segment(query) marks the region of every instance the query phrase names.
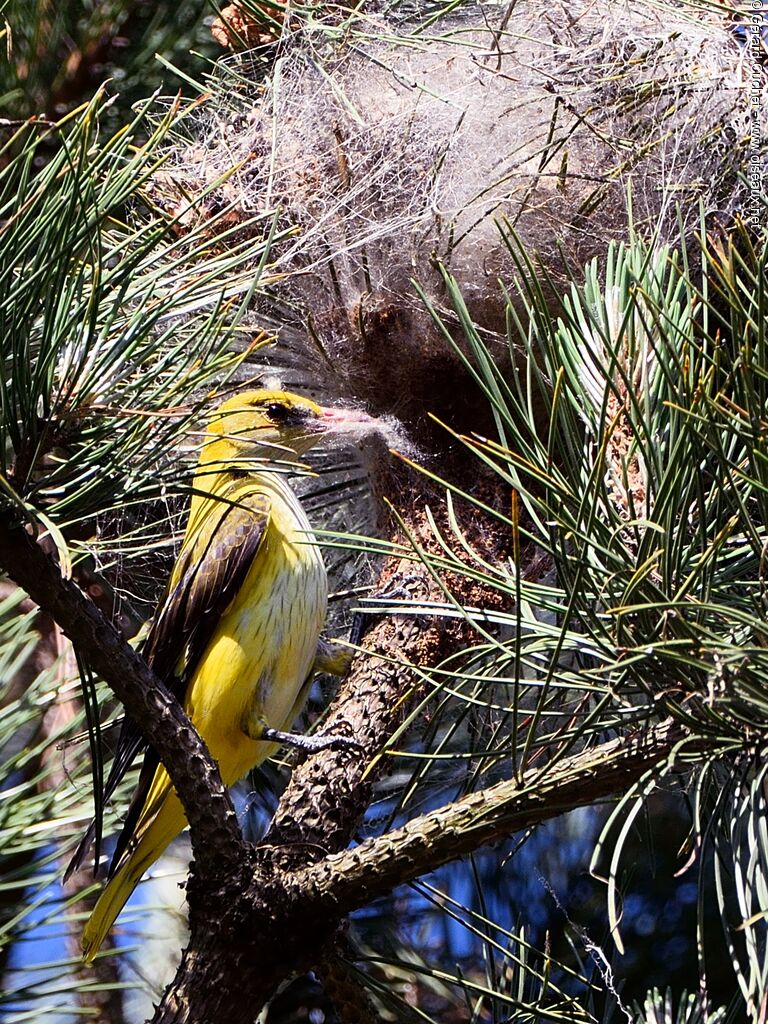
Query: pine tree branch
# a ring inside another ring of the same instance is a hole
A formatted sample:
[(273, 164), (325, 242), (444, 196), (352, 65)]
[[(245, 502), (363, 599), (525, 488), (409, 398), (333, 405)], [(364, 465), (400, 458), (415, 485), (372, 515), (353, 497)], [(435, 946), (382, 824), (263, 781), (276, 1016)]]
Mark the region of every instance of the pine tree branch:
[(584, 751), (526, 774), (521, 780), (509, 780), (422, 816), (381, 837), (367, 841), (296, 872), (254, 873), (250, 892), (243, 893), (239, 879), (192, 917), (192, 939), (172, 987), (167, 991), (154, 1019), (155, 1024), (178, 1024), (223, 1019), (242, 1024), (252, 1020), (253, 1008), (263, 1006), (284, 976), (320, 963), (335, 926), (346, 914), (391, 891), (394, 886), (411, 881), (482, 846), (576, 808), (621, 794), (651, 771), (684, 769), (686, 765), (718, 753), (717, 741), (688, 735), (677, 722), (670, 720)]
[(114, 627), (72, 581), (63, 578), (57, 566), (25, 529), (14, 522), (13, 513), (7, 511), (0, 515), (0, 567), (46, 612), (56, 621), (91, 668), (105, 680), (141, 728), (148, 742), (158, 751), (180, 798), (191, 827), (194, 853), (198, 867), (205, 877), (220, 878), (233, 871), (243, 860), (243, 844), (234, 811), (215, 764), (203, 742), (178, 703), (139, 655), (118, 633)]
[(412, 881), (487, 844), (574, 809), (620, 794), (666, 760), (674, 760), (678, 746), (697, 757), (715, 752), (714, 741), (688, 735), (676, 721), (670, 719), (633, 735), (622, 737), (568, 757), (556, 766), (549, 765), (527, 772), (520, 780), (510, 779), (418, 817), (402, 827), (343, 852), (330, 855), (322, 861), (293, 874), (291, 884), (309, 905), (325, 904), (340, 916), (390, 892), (394, 886)]

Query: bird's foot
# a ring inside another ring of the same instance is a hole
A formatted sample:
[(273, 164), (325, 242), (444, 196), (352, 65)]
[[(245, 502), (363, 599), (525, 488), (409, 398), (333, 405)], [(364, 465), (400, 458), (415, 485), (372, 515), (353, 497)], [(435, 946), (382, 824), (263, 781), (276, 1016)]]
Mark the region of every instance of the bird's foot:
[(318, 642), (316, 653), (312, 668), (312, 673), (323, 673), (341, 677), (347, 674), (354, 656), (355, 651), (342, 647), (338, 643), (321, 638)]
[(363, 749), (363, 745), (350, 737), (328, 734), (319, 734), (310, 736), (290, 733), (264, 726), (261, 730), (259, 739), (291, 746), (308, 753), (315, 753), (327, 749), (342, 749), (359, 751)]

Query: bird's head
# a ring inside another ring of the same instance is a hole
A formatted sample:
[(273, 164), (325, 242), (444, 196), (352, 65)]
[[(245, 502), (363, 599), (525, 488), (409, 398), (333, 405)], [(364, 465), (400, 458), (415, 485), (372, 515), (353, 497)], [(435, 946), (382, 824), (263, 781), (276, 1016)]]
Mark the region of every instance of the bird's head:
[(285, 391), (264, 389), (244, 392), (227, 400), (211, 414), (200, 464), (231, 464), (261, 458), (289, 460), (300, 457), (322, 438), (327, 436), (357, 438), (378, 430), (378, 421), (360, 411), (323, 407), (306, 398)]

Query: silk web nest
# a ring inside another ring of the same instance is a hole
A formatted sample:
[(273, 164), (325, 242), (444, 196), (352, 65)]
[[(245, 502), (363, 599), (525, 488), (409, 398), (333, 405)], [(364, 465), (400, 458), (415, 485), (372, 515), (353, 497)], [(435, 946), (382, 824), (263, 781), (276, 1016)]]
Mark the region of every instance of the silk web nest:
[(502, 232), (514, 229), (530, 254), (536, 253), (556, 283), (564, 279), (566, 262), (576, 269), (603, 251), (609, 238), (626, 235), (626, 190), (631, 179), (635, 226), (668, 240), (699, 225), (699, 202), (709, 215), (727, 222), (745, 200), (736, 174), (743, 165), (749, 132), (745, 58), (725, 25), (662, 3), (561, 0), (547, 6), (519, 0), (508, 17), (500, 7), (464, 8), (460, 18), (416, 35), (386, 36), (388, 25), (373, 18), (351, 45), (319, 54), (305, 35), (288, 36), (267, 57), (272, 63), (267, 79), (248, 53), (225, 61), (189, 145), (175, 148), (163, 182), (164, 201), (199, 192), (230, 173), (205, 199), (210, 209), (226, 205), (240, 218), (276, 213), (278, 230), (294, 233), (273, 245), (257, 317), (282, 340), (276, 362), (299, 370), (310, 361), (314, 380), (330, 373), (333, 393), (366, 397), (367, 383), (382, 388), (377, 358), (402, 362), (390, 374), (393, 395), (402, 384), (402, 372), (429, 371), (431, 359), (445, 358), (445, 347), (411, 281), (416, 279), (439, 311), (447, 307), (439, 263), (457, 278), (474, 320), (490, 339), (503, 325), (503, 303), (498, 282), (515, 272)]

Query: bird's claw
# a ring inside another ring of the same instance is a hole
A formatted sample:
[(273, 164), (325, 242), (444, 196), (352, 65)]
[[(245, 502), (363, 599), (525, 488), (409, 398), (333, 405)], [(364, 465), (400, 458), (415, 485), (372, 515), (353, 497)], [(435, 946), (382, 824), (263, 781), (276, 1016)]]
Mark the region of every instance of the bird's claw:
[(352, 738), (335, 734), (321, 734), (310, 736), (289, 733), (263, 726), (258, 737), (262, 741), (274, 742), (294, 747), (308, 753), (315, 753), (328, 749), (343, 749), (360, 751), (364, 749), (362, 744)]
[(326, 735), (321, 734), (310, 738), (315, 739), (319, 742), (318, 750), (329, 749), (333, 749), (348, 750), (360, 752), (365, 749), (363, 744), (351, 737), (330, 734)]

